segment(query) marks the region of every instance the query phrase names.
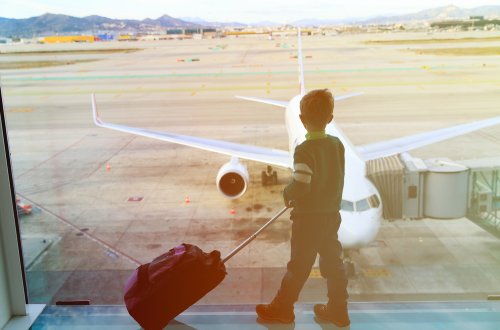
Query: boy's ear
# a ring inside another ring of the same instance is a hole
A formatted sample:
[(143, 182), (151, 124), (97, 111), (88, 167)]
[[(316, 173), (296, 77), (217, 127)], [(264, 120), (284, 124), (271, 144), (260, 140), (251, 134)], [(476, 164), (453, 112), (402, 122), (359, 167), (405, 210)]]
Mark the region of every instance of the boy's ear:
[(330, 114), (329, 120), (326, 122), (329, 123), (333, 120), (333, 114), (334, 113)]

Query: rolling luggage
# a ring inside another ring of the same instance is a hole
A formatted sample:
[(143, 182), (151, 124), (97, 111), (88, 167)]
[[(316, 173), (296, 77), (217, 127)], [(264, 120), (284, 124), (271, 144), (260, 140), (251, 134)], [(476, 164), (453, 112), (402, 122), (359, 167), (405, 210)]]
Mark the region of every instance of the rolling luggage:
[(141, 265), (134, 271), (128, 280), (125, 289), (124, 301), (129, 314), (146, 330), (162, 329), (174, 318), (200, 299), (219, 284), (225, 278), (226, 272), (224, 264), (227, 261), (258, 236), (258, 234), (273, 222), (287, 210), (286, 206), (257, 231), (222, 259), (219, 251), (215, 250), (209, 253), (205, 253), (197, 246), (184, 243), (155, 258), (152, 262)]

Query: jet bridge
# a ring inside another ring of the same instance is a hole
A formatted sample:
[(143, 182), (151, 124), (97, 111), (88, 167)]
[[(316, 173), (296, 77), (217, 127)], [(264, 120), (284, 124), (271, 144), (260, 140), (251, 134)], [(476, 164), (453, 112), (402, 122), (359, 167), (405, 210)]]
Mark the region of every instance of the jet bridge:
[(403, 188), (404, 172), (405, 167), (398, 156), (391, 156), (368, 161), (366, 168), (368, 178), (370, 179), (377, 188), (381, 196), (383, 207), (383, 217), (388, 220), (393, 220), (402, 218), (403, 214), (402, 206), (403, 204), (403, 196), (402, 192)]
[(495, 157), (476, 160), (461, 161), (462, 164), (470, 168), (470, 181), (468, 195), (469, 195), (467, 211), (467, 217), (491, 233), (500, 238), (500, 157)]
[(367, 162), (367, 174), (379, 191), (383, 202), (383, 217), (389, 220), (398, 219), (443, 218), (441, 219), (467, 217), (500, 237), (500, 157), (474, 160), (456, 161), (445, 158), (437, 158), (424, 160), (404, 154), (374, 160)]

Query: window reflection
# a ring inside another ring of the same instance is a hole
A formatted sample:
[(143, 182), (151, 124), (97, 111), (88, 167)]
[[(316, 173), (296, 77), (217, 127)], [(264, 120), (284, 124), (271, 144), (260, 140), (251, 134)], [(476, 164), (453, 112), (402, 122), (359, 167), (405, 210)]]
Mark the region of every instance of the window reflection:
[(341, 203), (341, 210), (348, 211), (354, 211), (354, 206), (352, 202), (346, 200), (342, 200)]
[(373, 195), (369, 197), (368, 201), (371, 207), (376, 208), (379, 206), (380, 206), (380, 201), (377, 195), (375, 194), (373, 194)]
[(370, 207), (370, 206), (367, 199), (363, 199), (356, 202), (356, 211), (360, 212), (365, 211), (371, 208)]

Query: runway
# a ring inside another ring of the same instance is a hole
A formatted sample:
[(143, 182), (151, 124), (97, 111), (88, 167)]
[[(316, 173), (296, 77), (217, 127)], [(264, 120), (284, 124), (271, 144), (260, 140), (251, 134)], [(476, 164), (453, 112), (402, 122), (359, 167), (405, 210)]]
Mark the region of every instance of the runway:
[[(96, 54), (30, 55), (31, 59), (59, 61), (74, 59), (96, 59), (92, 62), (33, 69), (0, 71), (1, 81), (17, 193), (35, 206), (35, 213), (21, 218), (22, 237), (29, 263), (27, 270), (30, 298), (35, 304), (62, 300), (89, 299), (95, 304), (121, 304), (123, 283), (134, 268), (182, 242), (196, 244), (206, 250), (219, 249), (224, 255), (282, 207), (281, 190), (291, 177), (287, 169), (278, 169), (279, 184), (272, 187), (261, 187), (260, 174), (266, 165), (246, 161), (251, 180), (247, 194), (235, 201), (226, 200), (215, 188), (215, 175), (229, 157), (98, 128), (92, 122), (90, 94), (95, 93), (102, 119), (109, 122), (285, 150), (288, 146), (283, 110), (237, 99), (233, 95), (264, 97), (286, 101), (298, 93), (295, 37), (273, 40), (251, 38), (142, 42), (125, 45), (143, 50), (128, 53)], [(497, 56), (453, 56), (421, 55), (406, 49), (423, 45), (372, 45), (364, 41), (393, 38), (429, 38), (423, 34), (404, 33), (395, 35), (346, 35), (303, 38), (306, 89), (329, 87), (335, 95), (363, 91), (362, 96), (336, 103), (335, 120), (354, 144), (359, 145), (497, 116), (500, 112), (500, 69)], [(375, 242), (352, 256), (358, 265), (357, 275), (350, 280), (349, 289), (353, 301), (378, 300), (397, 300), (482, 299), (488, 294), (500, 292), (500, 241), (466, 219), (444, 220), (385, 222)], [(289, 222), (285, 216), (229, 263), (228, 277), (222, 285), (202, 300), (203, 304), (249, 304), (269, 300), (275, 292), (289, 256)], [(413, 156), (422, 158), (445, 157), (457, 160), (497, 156), (500, 145), (500, 127), (493, 127), (412, 151)], [(325, 300), (324, 283), (314, 270), (301, 297), (303, 303)], [(26, 50), (56, 49), (113, 48), (117, 43), (102, 43), (93, 45), (25, 45)], [(0, 61), (12, 61), (14, 57), (2, 54)], [(473, 47), (477, 44), (465, 43), (451, 46)], [(221, 43), (225, 49), (213, 51)]]

